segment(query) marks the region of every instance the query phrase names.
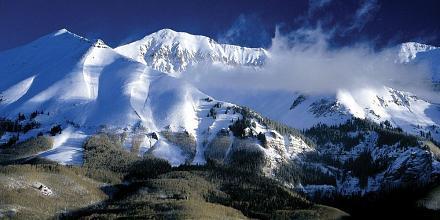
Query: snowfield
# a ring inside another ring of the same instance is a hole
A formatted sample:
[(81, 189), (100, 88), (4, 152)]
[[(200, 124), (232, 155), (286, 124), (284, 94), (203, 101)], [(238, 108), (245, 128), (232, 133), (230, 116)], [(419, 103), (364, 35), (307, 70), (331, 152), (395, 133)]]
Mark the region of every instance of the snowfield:
[(81, 165), (83, 162), (83, 144), (88, 136), (83, 133), (84, 132), (79, 131), (75, 131), (72, 127), (67, 127), (69, 128), (64, 129), (63, 133), (54, 137), (54, 143), (52, 149), (40, 153), (39, 156), (51, 160), (58, 162), (64, 165), (68, 164), (71, 165)]

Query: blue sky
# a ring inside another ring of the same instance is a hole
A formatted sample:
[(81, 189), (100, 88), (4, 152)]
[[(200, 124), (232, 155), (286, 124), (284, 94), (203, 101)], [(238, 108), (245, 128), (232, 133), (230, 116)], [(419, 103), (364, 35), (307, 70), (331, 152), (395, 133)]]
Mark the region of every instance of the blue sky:
[(173, 1), (161, 0), (127, 0), (121, 1), (105, 0), (100, 1), (86, 0), (66, 1), (58, 0), (0, 0), (0, 50), (16, 47), (55, 30), (65, 27), (73, 32), (91, 39), (101, 38), (111, 46), (115, 46), (135, 40), (160, 29), (166, 28), (209, 36), (221, 42), (253, 47), (269, 47), (277, 26), (285, 33), (302, 28), (322, 28), (325, 32), (332, 33), (331, 42), (336, 46), (350, 45), (359, 42), (368, 42), (378, 47), (388, 46), (406, 41), (417, 41), (436, 45), (440, 45), (440, 0), (421, 0), (417, 1), (395, 0), (380, 1), (376, 0), (237, 0), (212, 1), (208, 0)]

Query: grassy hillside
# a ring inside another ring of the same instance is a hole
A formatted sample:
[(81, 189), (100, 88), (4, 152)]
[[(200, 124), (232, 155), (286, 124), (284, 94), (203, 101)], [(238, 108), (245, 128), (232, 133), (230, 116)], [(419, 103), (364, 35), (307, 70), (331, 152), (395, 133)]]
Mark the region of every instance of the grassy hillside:
[(32, 156), (42, 151), (48, 150), (52, 148), (53, 142), (51, 138), (46, 136), (40, 136), (36, 137), (33, 137), (25, 141), (15, 144), (11, 146), (0, 146), (0, 164), (5, 164), (12, 163), (13, 161), (22, 159), (28, 157)]
[[(95, 181), (85, 177), (83, 172), (77, 168), (71, 168), (59, 165), (12, 165), (8, 166), (0, 166), (0, 218), (4, 217), (20, 219), (47, 219), (52, 217), (61, 212), (64, 212), (99, 202), (107, 198), (105, 194), (100, 188), (101, 184)], [(52, 193), (47, 195), (40, 189), (41, 185), (47, 186)]]

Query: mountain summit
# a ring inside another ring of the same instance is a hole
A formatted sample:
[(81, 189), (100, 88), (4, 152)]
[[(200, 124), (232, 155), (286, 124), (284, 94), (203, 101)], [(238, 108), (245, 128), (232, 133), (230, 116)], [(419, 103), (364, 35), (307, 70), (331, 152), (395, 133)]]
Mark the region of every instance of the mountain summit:
[(115, 49), (119, 53), (145, 64), (159, 71), (170, 73), (176, 73), (184, 71), (189, 67), (199, 63), (207, 62), (212, 63), (219, 63), (233, 66), (238, 65), (257, 67), (261, 67), (264, 63), (268, 55), (267, 51), (261, 48), (248, 48), (237, 46), (224, 44), (220, 44), (205, 36), (193, 35), (183, 32), (178, 32), (168, 29), (162, 29), (143, 38), (143, 39), (124, 45), (120, 46)]

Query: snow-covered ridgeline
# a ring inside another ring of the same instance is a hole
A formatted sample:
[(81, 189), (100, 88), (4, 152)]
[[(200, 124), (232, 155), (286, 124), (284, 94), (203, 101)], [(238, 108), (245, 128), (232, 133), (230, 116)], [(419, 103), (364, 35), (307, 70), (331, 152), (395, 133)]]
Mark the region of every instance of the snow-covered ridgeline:
[(259, 67), (263, 65), (268, 55), (268, 53), (263, 48), (248, 48), (232, 45), (220, 44), (209, 38), (204, 36), (193, 35), (182, 32), (178, 32), (168, 29), (164, 29), (147, 36), (142, 39), (116, 48), (117, 52), (152, 67), (157, 70), (168, 73), (178, 73), (184, 71), (189, 67), (201, 63), (219, 63), (232, 66), (237, 65), (241, 65), (255, 67)]
[(407, 42), (401, 44), (399, 49), (398, 56), (398, 61), (401, 63), (408, 63), (416, 58), (419, 53), (427, 52), (433, 50), (440, 49), (437, 47), (433, 46), (419, 43), (415, 42)]
[(397, 62), (407, 64), (422, 64), (429, 68), (431, 75), (431, 80), (435, 85), (437, 89), (440, 82), (440, 48), (434, 46), (412, 42), (408, 42), (400, 45), (399, 49), (397, 56)]

